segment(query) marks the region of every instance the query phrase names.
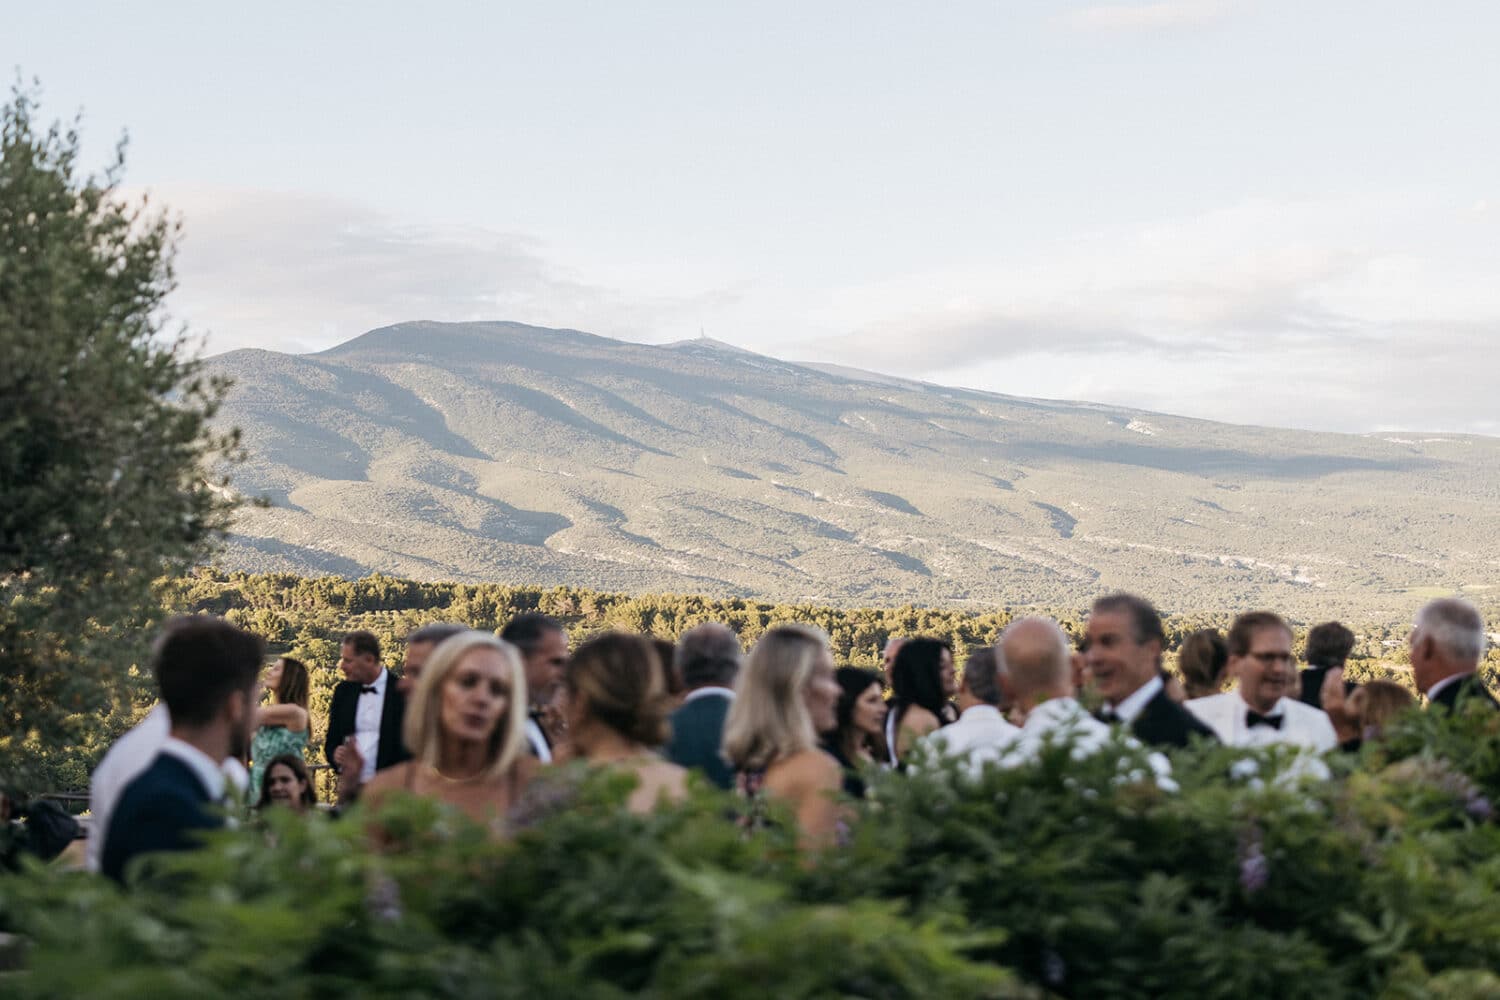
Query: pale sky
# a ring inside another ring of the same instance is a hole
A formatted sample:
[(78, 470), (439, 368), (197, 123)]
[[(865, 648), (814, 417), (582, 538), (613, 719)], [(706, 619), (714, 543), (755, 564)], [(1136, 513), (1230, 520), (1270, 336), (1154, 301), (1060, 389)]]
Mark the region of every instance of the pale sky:
[(1145, 3), (939, 2), (422, 3), (2, 3), (0, 67), (41, 80), (44, 117), (83, 115), (90, 163), (99, 165), (122, 130), (131, 136), (127, 182), (180, 213), (186, 230), (174, 307), (217, 351), (249, 346), (313, 351), (400, 320), (512, 320), (650, 343), (707, 335), (786, 359), (830, 362), (1018, 395), (1090, 400), (1229, 421), (1362, 432), (1393, 429), (1500, 434), (1495, 343), (1500, 334), (1500, 5), (1492, 1), (1172, 0)]

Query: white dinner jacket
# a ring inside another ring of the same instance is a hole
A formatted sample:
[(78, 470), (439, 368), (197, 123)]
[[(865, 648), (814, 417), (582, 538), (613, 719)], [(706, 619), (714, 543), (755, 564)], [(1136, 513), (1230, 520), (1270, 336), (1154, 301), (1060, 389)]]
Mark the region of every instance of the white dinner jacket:
[(1282, 715), (1283, 720), (1280, 730), (1262, 726), (1251, 728), (1246, 725), (1246, 714), (1249, 708), (1237, 689), (1226, 693), (1188, 700), (1184, 706), (1212, 729), (1226, 746), (1253, 746), (1274, 743), (1284, 743), (1308, 748), (1320, 753), (1335, 748), (1338, 742), (1334, 727), (1325, 712), (1288, 697), (1281, 698), (1268, 715)]

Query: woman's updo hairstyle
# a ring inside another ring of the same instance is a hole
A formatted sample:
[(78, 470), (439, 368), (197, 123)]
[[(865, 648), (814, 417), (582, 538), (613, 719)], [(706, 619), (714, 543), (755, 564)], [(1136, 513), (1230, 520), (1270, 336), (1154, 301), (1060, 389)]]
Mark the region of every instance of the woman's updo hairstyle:
[(1185, 689), (1189, 698), (1202, 697), (1219, 693), (1229, 655), (1226, 639), (1215, 629), (1209, 628), (1193, 632), (1184, 638), (1178, 653), (1178, 668), (1182, 675)]
[(653, 747), (662, 745), (669, 738), (668, 701), (663, 667), (651, 641), (641, 636), (611, 630), (585, 642), (574, 651), (565, 669), (564, 682), (570, 698), (582, 698), (588, 716), (632, 741)]

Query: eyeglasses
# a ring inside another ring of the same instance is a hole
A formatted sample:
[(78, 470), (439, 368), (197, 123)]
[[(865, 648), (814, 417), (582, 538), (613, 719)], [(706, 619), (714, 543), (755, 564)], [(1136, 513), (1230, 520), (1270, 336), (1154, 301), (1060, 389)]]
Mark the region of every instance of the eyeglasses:
[(1294, 659), (1293, 655), (1288, 652), (1263, 651), (1246, 654), (1257, 660), (1266, 667), (1279, 663), (1292, 663)]

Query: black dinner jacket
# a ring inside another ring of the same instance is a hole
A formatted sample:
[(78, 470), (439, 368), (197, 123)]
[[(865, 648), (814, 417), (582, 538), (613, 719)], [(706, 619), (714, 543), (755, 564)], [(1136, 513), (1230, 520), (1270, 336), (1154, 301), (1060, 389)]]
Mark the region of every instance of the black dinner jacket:
[(1472, 702), (1477, 702), (1492, 709), (1500, 709), (1500, 705), (1487, 689), (1478, 673), (1473, 673), (1446, 687), (1430, 703), (1429, 707), (1442, 706), (1451, 712), (1460, 710), (1464, 706)]
[(111, 815), (108, 829), (100, 833), (105, 837), (100, 869), (111, 879), (123, 883), (127, 865), (135, 858), (148, 854), (189, 850), (200, 846), (196, 834), (201, 831), (217, 829), (224, 825), (224, 816), (192, 769), (182, 761), (168, 754), (160, 753), (146, 770), (128, 785)]
[[(396, 679), (387, 669), (385, 694), (379, 730), (379, 740), (375, 769), (380, 770), (409, 759), (411, 755), (404, 746), (402, 734), (405, 703), (396, 683)], [(334, 765), (334, 751), (354, 732), (357, 703), (364, 685), (356, 681), (344, 680), (335, 687), (324, 746), (325, 758), (330, 767)]]
[(1140, 742), (1149, 746), (1185, 748), (1189, 745), (1190, 738), (1196, 736), (1218, 743), (1218, 738), (1212, 729), (1200, 720), (1190, 711), (1171, 699), (1163, 688), (1149, 701), (1131, 725), (1131, 732)]

